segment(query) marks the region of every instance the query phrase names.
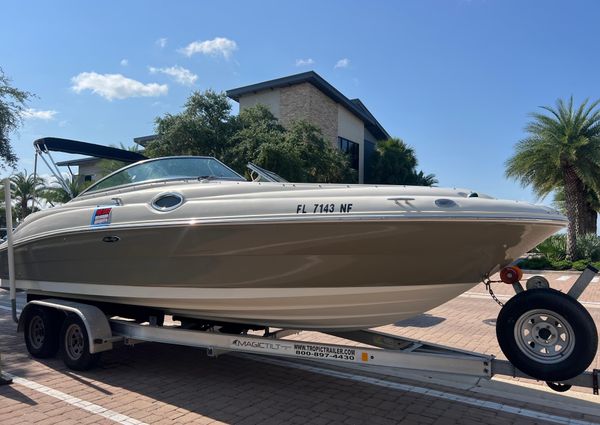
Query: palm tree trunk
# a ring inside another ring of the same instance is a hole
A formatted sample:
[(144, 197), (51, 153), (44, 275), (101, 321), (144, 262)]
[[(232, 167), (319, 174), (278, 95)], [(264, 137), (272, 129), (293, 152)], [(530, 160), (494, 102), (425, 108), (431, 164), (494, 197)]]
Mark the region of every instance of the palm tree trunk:
[(28, 202), (27, 203), (27, 198), (23, 198), (21, 201), (21, 220), (23, 220), (28, 214), (27, 206)]
[(596, 210), (595, 210), (590, 202), (586, 201), (585, 208), (586, 206), (586, 217), (585, 234), (597, 234), (597, 219), (598, 214)]
[(583, 184), (575, 172), (572, 167), (564, 167), (563, 173), (565, 184), (565, 203), (568, 221), (567, 242), (567, 259), (571, 261), (576, 260), (576, 256), (577, 236), (585, 234), (586, 212), (587, 212), (586, 203), (583, 193)]

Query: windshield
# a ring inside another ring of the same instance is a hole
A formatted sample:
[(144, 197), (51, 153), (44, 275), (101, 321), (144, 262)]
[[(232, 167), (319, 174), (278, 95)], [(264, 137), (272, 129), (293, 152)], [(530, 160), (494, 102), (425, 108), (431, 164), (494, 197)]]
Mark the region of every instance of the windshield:
[(88, 188), (84, 193), (107, 189), (114, 187), (151, 181), (194, 178), (220, 179), (231, 180), (245, 180), (241, 176), (219, 161), (211, 157), (167, 157), (142, 162), (131, 165), (113, 173)]

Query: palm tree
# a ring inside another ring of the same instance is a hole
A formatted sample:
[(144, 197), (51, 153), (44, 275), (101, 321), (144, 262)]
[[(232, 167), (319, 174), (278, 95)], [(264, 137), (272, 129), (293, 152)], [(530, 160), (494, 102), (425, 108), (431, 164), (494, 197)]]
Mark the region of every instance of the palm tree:
[(39, 195), (46, 200), (52, 207), (57, 203), (63, 204), (69, 201), (78, 195), (92, 183), (90, 182), (84, 182), (80, 179), (72, 176), (64, 179), (65, 184), (67, 185), (68, 191), (61, 185), (56, 186), (46, 187)]
[(10, 177), (11, 185), (11, 194), (13, 199), (16, 203), (17, 216), (21, 219), (23, 219), (35, 210), (38, 197), (39, 197), (46, 186), (43, 178), (29, 174), (25, 170)]
[(372, 178), (370, 183), (383, 184), (409, 184), (415, 172), (415, 168), (418, 164), (414, 149), (406, 144), (401, 138), (393, 138), (378, 143), (376, 149), (373, 153), (371, 158), (372, 164)]
[[(584, 226), (585, 233), (593, 234), (597, 234), (597, 227), (598, 211), (600, 211), (600, 198), (598, 193), (586, 186), (585, 190), (586, 208), (586, 219)], [(566, 214), (566, 206), (564, 188), (560, 187), (555, 192), (553, 202), (555, 208), (556, 208), (564, 214)]]
[(417, 173), (416, 172), (412, 178), (411, 184), (419, 186), (436, 186), (439, 182), (435, 175), (431, 173), (426, 176), (422, 170)]
[[(103, 159), (97, 164), (101, 171), (100, 173), (101, 177), (107, 176), (113, 172), (122, 168), (128, 164), (128, 163), (115, 160)], [(120, 142), (120, 146), (110, 145), (111, 146), (119, 149), (138, 153), (142, 153), (140, 148), (138, 144), (128, 147), (121, 143)]]
[(571, 261), (576, 254), (576, 246), (577, 236), (585, 234), (588, 211), (586, 203), (586, 193), (589, 189), (597, 193), (600, 185), (600, 112), (597, 108), (600, 100), (589, 104), (587, 100), (574, 110), (572, 96), (568, 102), (558, 98), (555, 108), (542, 106), (547, 113), (532, 113), (532, 119), (525, 128), (528, 135), (515, 146), (516, 153), (506, 161), (506, 176), (520, 181), (523, 186), (531, 186), (538, 197), (543, 198), (557, 188), (564, 188), (566, 211), (569, 220), (567, 252)]

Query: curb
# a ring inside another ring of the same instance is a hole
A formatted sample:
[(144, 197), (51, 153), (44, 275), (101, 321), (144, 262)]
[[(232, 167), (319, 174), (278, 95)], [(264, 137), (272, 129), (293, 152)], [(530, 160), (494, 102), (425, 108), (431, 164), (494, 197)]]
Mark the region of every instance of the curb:
[(582, 273), (582, 271), (572, 270), (536, 270), (522, 269), (523, 273), (526, 274), (560, 274), (564, 275), (565, 274), (569, 274), (578, 275)]

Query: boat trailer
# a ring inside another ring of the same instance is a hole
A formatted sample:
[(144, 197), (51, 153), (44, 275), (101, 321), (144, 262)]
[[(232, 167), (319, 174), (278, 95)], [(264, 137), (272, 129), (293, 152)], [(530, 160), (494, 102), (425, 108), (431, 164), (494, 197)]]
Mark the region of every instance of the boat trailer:
[[(216, 327), (206, 330), (191, 330), (181, 326), (157, 325), (155, 318), (144, 324), (119, 318), (109, 318), (97, 307), (83, 303), (60, 299), (31, 300), (22, 311), (18, 329), (23, 332), (29, 314), (39, 308), (65, 312), (72, 320), (68, 323), (81, 325), (80, 333), (71, 333), (74, 346), (62, 353), (66, 365), (77, 370), (85, 370), (94, 365), (101, 352), (111, 350), (116, 342), (131, 346), (145, 342), (165, 343), (206, 349), (209, 356), (215, 357), (222, 354), (237, 352), (281, 357), (302, 360), (325, 361), (332, 365), (357, 367), (366, 370), (373, 366), (392, 368), (401, 372), (423, 372), (466, 377), (490, 379), (496, 375), (534, 379), (514, 367), (510, 362), (487, 355), (370, 330), (326, 332), (327, 334), (366, 345), (362, 346), (318, 343), (284, 338), (302, 331), (284, 329), (271, 331), (267, 329), (263, 334), (232, 334), (220, 333)], [(598, 369), (562, 382), (547, 382), (551, 388), (560, 392), (568, 390), (573, 386), (591, 388), (594, 394), (598, 394)], [(63, 344), (67, 338), (61, 337)]]

